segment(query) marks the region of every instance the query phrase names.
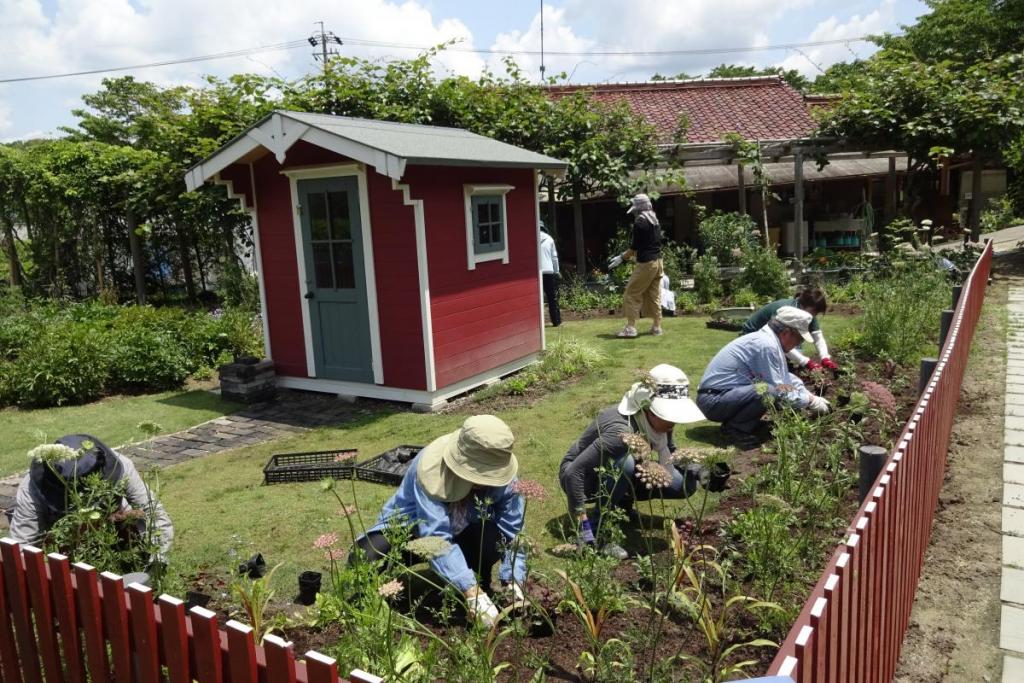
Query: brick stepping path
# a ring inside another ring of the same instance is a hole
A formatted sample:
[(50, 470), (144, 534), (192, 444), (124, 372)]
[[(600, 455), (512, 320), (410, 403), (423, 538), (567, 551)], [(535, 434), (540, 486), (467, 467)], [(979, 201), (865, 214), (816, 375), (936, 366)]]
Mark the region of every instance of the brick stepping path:
[[(332, 395), (298, 391), (280, 390), (276, 401), (254, 405), (232, 414), (217, 418), (174, 434), (158, 436), (151, 439), (116, 448), (120, 453), (131, 458), (140, 470), (156, 467), (160, 468), (231, 449), (258, 444), (318, 427), (341, 424), (350, 420), (359, 413), (366, 412), (365, 404), (345, 402)], [(0, 511), (12, 507), (18, 485), (23, 477), (24, 473), (0, 479)], [(0, 513), (0, 528), (7, 528), (7, 516)]]

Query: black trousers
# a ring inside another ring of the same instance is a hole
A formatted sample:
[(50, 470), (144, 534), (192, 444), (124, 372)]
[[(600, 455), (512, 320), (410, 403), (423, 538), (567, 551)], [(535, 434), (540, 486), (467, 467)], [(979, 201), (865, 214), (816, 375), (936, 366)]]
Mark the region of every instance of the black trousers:
[(553, 326), (559, 326), (561, 323), (560, 311), (558, 301), (558, 289), (556, 276), (552, 273), (543, 273), (542, 276), (544, 295), (547, 301), (550, 320)]
[[(502, 558), (502, 552), (498, 542), (505, 540), (496, 523), (492, 521), (482, 523), (478, 521), (471, 524), (453, 539), (454, 544), (460, 547), (468, 565), (479, 578), (479, 584), (482, 589), (489, 589), (492, 580), (494, 565)], [(376, 562), (385, 559), (392, 549), (385, 535), (378, 531), (372, 531), (356, 540), (356, 544), (363, 552), (367, 561)], [(422, 559), (406, 554), (405, 562), (410, 565), (418, 562)], [(350, 552), (349, 561), (353, 561), (356, 555)]]

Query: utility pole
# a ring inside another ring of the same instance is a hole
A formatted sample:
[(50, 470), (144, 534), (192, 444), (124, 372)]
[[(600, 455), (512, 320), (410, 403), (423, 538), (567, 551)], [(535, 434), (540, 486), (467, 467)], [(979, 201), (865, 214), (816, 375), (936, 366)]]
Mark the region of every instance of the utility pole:
[(319, 59), (323, 64), (323, 69), (326, 77), (329, 61), (328, 63), (329, 56), (339, 55), (338, 51), (334, 49), (328, 49), (330, 44), (342, 45), (343, 43), (341, 39), (330, 31), (325, 31), (323, 21), (313, 22), (320, 25), (319, 33), (314, 32), (307, 40), (314, 47), (320, 46), (321, 50), (320, 53), (313, 53), (314, 59)]
[(541, 0), (540, 25), (540, 55), (541, 59), (540, 70), (542, 84), (545, 77), (545, 69), (546, 71), (544, 56), (544, 0)]

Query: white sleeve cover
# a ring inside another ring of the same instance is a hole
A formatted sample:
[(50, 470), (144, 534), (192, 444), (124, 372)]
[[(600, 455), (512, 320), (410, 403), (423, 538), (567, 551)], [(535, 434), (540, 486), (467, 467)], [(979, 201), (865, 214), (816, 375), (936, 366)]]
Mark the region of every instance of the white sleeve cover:
[(818, 353), (819, 359), (829, 358), (830, 356), (828, 346), (821, 330), (817, 330), (810, 333), (811, 334), (813, 342)]
[(786, 354), (787, 358), (795, 365), (798, 367), (804, 367), (810, 359), (801, 352), (798, 347), (791, 350)]

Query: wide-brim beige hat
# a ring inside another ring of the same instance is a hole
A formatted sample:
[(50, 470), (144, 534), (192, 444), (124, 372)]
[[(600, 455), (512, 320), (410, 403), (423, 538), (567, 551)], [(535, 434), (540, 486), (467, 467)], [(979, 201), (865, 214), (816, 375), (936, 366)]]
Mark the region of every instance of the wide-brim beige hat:
[(632, 415), (647, 407), (657, 417), (676, 424), (684, 424), (703, 421), (707, 419), (694, 401), (689, 398), (689, 382), (685, 373), (679, 368), (666, 364), (661, 364), (651, 369), (650, 374), (654, 386), (637, 383), (624, 395), (618, 407), (618, 412), (623, 415)]
[(506, 486), (517, 475), (518, 462), (513, 452), (514, 437), (509, 427), (499, 418), (489, 415), (480, 415), (468, 418), (459, 429), (436, 439), (423, 449), (417, 470), (417, 480), (429, 496), (445, 502), (454, 502), (466, 497), (474, 485), (493, 487)]

